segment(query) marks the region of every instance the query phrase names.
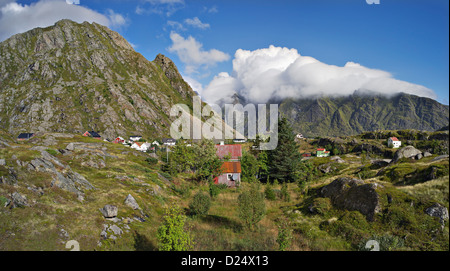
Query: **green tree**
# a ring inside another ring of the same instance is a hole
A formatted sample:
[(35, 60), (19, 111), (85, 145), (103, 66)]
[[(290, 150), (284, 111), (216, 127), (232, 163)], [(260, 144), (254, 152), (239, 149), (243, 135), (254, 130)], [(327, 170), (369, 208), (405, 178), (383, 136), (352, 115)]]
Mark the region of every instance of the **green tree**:
[(192, 201), (189, 206), (190, 206), (190, 210), (192, 214), (197, 215), (203, 215), (207, 214), (210, 208), (211, 204), (211, 197), (206, 194), (202, 192), (198, 192), (194, 197)]
[(163, 217), (163, 221), (159, 228), (158, 227), (157, 235), (159, 250), (164, 251), (187, 251), (193, 249), (193, 242), (189, 232), (185, 229), (185, 225), (186, 217), (181, 211), (180, 207), (174, 205), (167, 208), (165, 216)]
[(241, 158), (241, 168), (242, 172), (241, 173), (242, 181), (246, 181), (248, 182), (254, 179), (258, 173), (259, 169), (258, 162), (256, 158), (251, 154), (247, 152), (244, 152)]
[(207, 180), (212, 176), (217, 176), (221, 174), (221, 170), (222, 162), (216, 154), (216, 150), (214, 142), (212, 140), (208, 140), (202, 139), (202, 140), (192, 145), (194, 161), (193, 165), (196, 171), (196, 178), (201, 181)]
[(243, 221), (244, 225), (250, 229), (253, 229), (254, 225), (255, 225), (264, 217), (266, 212), (266, 208), (264, 198), (264, 194), (259, 191), (259, 184), (252, 184), (250, 189), (241, 193), (238, 198), (238, 214), (239, 218)]
[(295, 136), (291, 127), (285, 117), (278, 121), (278, 144), (275, 150), (269, 151), (268, 168), (270, 177), (273, 179), (277, 179), (281, 182), (292, 182), (296, 181), (298, 177), (299, 163), (301, 159), (300, 154), (298, 150), (298, 145), (295, 140)]

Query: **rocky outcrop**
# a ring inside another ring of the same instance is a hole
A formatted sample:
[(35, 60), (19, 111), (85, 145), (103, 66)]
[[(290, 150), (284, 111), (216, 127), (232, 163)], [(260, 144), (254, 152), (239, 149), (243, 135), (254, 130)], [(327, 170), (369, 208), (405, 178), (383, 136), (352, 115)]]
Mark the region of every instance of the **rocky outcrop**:
[(406, 146), (396, 151), (396, 152), (394, 155), (392, 162), (396, 162), (401, 159), (404, 158), (414, 158), (418, 155), (420, 154), (421, 156), (422, 152), (421, 151), (412, 146)]
[(140, 208), (134, 197), (130, 194), (129, 193), (124, 202), (125, 204), (133, 209), (140, 209)]
[(449, 219), (449, 215), (448, 210), (447, 208), (443, 206), (438, 203), (436, 203), (434, 204), (425, 210), (425, 212), (426, 214), (434, 217), (438, 217), (441, 224), (444, 225), (447, 220)]
[(335, 207), (352, 211), (358, 211), (364, 215), (368, 221), (373, 221), (374, 215), (381, 210), (380, 201), (377, 191), (381, 186), (375, 183), (365, 183), (363, 180), (343, 177), (335, 180), (331, 183), (323, 187), (320, 191), (321, 196), (324, 197), (330, 198), (332, 203)]
[(82, 201), (84, 200), (84, 190), (91, 190), (95, 187), (84, 177), (80, 174), (74, 171), (73, 172), (69, 165), (65, 165), (56, 158), (45, 151), (41, 152), (42, 157), (34, 159), (29, 163), (27, 167), (29, 171), (47, 172), (52, 176), (52, 180), (51, 185), (65, 190), (73, 193), (77, 194), (79, 200)]

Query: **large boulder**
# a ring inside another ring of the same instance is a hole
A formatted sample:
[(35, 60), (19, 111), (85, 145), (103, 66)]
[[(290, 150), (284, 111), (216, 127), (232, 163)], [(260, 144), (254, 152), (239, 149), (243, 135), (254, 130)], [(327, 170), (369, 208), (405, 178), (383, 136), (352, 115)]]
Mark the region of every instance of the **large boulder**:
[(366, 183), (359, 179), (342, 177), (335, 180), (331, 183), (323, 187), (320, 191), (321, 196), (329, 198), (334, 206), (351, 211), (358, 211), (364, 215), (368, 221), (373, 221), (374, 215), (381, 210), (380, 203), (380, 198), (376, 190), (380, 185), (373, 183)]
[(448, 208), (447, 210), (447, 208), (443, 206), (438, 203), (436, 203), (434, 204), (425, 210), (425, 213), (431, 216), (440, 218), (439, 219), (441, 224), (444, 225), (446, 220), (450, 219), (449, 218)]
[(118, 212), (118, 207), (113, 205), (108, 205), (110, 204), (104, 206), (104, 207), (99, 209), (101, 213), (102, 213), (105, 218), (113, 218), (117, 216)]
[(412, 158), (418, 155), (418, 154), (422, 154), (422, 152), (414, 147), (412, 146), (407, 146), (398, 150), (394, 155), (392, 162), (396, 162), (401, 159), (404, 158)]
[(128, 196), (126, 198), (124, 203), (128, 206), (135, 210), (140, 208), (134, 197), (130, 194), (128, 194)]

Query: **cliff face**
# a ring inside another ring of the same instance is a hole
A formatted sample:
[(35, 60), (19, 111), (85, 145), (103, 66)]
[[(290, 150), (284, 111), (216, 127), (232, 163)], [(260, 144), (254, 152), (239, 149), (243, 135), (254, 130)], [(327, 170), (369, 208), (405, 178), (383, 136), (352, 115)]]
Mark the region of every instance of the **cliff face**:
[(188, 84), (182, 78), (173, 62), (163, 55), (158, 55), (154, 61), (149, 61), (135, 51), (129, 43), (117, 33), (96, 23), (91, 24), (87, 22), (80, 24), (67, 20), (63, 20), (48, 28), (37, 28), (22, 34), (18, 34), (0, 44), (0, 129), (16, 134), (22, 132), (58, 132), (81, 133), (87, 130), (96, 130), (104, 137), (112, 139), (120, 135), (140, 134), (144, 136), (163, 136), (168, 134), (171, 122), (169, 115), (171, 106), (178, 103), (192, 105), (192, 98), (195, 94)]

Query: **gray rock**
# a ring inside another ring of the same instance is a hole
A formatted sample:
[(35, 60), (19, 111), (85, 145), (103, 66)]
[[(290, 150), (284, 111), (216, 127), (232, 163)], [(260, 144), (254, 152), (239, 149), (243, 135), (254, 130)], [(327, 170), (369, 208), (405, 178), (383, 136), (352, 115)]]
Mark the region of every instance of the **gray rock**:
[(99, 209), (101, 213), (102, 213), (105, 218), (113, 218), (117, 216), (118, 212), (118, 207), (113, 205), (105, 205), (104, 207)]
[(0, 159), (0, 166), (5, 166), (6, 164), (6, 160), (4, 159)]
[(401, 159), (404, 158), (412, 158), (416, 156), (417, 155), (422, 153), (421, 151), (412, 146), (406, 146), (406, 147), (399, 149), (394, 155), (392, 162), (396, 162)]
[(66, 147), (66, 150), (71, 151), (75, 150), (74, 149), (74, 144), (73, 143), (69, 143)]
[(121, 229), (116, 225), (111, 225), (109, 228), (109, 230), (113, 232), (115, 235), (119, 235), (123, 234), (123, 230)]
[(433, 155), (429, 152), (425, 151), (423, 154), (423, 157), (428, 157)]
[(366, 183), (362, 180), (343, 177), (335, 180), (330, 184), (325, 186), (320, 190), (320, 194), (324, 197), (327, 197), (331, 199), (332, 204), (339, 208), (346, 209), (352, 211), (358, 211), (364, 215), (368, 221), (373, 221), (374, 215), (381, 210), (379, 196), (376, 189), (383, 187), (373, 183)]
[(17, 192), (14, 192), (11, 196), (12, 200), (13, 208), (16, 207), (25, 207), (29, 206), (26, 196), (23, 195)]
[(425, 213), (431, 216), (440, 218), (439, 219), (441, 224), (444, 225), (446, 220), (450, 219), (449, 218), (448, 208), (447, 210), (447, 208), (443, 206), (438, 203), (436, 203), (434, 204), (425, 210)]
[(449, 157), (448, 153), (447, 155), (442, 155), (438, 156), (431, 160), (434, 161), (432, 162), (444, 159), (448, 159)]
[(140, 208), (134, 197), (130, 194), (128, 194), (128, 196), (126, 198), (124, 203), (128, 206), (134, 209), (135, 209), (135, 210)]
[(417, 160), (419, 160), (423, 158), (423, 157), (422, 153), (420, 153), (416, 155), (415, 158)]

